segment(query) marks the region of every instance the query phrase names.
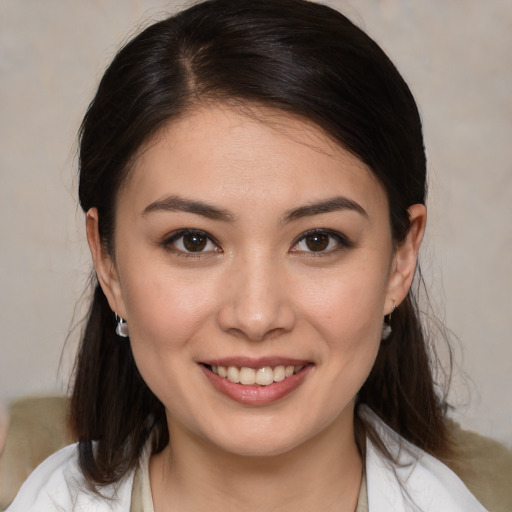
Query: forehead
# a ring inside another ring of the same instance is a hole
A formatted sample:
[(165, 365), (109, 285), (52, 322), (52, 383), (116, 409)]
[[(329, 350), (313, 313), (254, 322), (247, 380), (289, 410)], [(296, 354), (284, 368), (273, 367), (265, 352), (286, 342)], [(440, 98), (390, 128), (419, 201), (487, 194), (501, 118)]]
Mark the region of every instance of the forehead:
[(222, 106), (207, 106), (194, 110), (167, 125), (140, 150), (127, 181), (120, 194), (132, 204), (141, 206), (168, 194), (200, 195), (201, 199), (243, 206), (244, 201), (260, 201), (263, 206), (278, 200), (303, 202), (312, 199), (321, 199), (326, 195), (347, 194), (367, 206), (371, 203), (387, 202), (382, 186), (365, 164), (326, 135), (324, 131), (312, 123), (276, 110), (258, 107), (243, 110)]

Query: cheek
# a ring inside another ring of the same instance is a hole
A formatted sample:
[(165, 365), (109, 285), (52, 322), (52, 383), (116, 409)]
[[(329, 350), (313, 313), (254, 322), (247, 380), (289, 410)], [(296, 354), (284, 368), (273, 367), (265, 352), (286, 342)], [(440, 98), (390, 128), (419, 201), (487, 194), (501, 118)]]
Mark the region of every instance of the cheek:
[(362, 386), (373, 366), (380, 344), (383, 318), (382, 313), (385, 301), (387, 277), (386, 268), (378, 262), (373, 262), (373, 265), (353, 268), (353, 272), (340, 272), (322, 284), (323, 294), (312, 289), (307, 299), (309, 320), (324, 342), (320, 345), (322, 366), (326, 372), (326, 385), (337, 398), (330, 404), (335, 408), (338, 403), (344, 404), (347, 400), (352, 399)]
[(315, 324), (318, 330), (325, 332), (328, 339), (333, 340), (342, 339), (347, 341), (360, 342), (368, 338), (374, 339), (379, 337), (383, 319), (382, 314), (386, 296), (387, 275), (385, 270), (370, 272), (366, 266), (359, 269), (354, 269), (351, 273), (341, 272), (330, 276), (325, 280), (317, 280), (315, 288), (303, 289), (303, 299), (304, 309)]
[(213, 307), (212, 294), (204, 279), (191, 277), (185, 280), (182, 275), (170, 272), (166, 269), (156, 269), (144, 271), (137, 273), (131, 273), (129, 282), (123, 283), (123, 292), (132, 342), (148, 344), (165, 349), (173, 350), (186, 343), (207, 319)]
[(179, 404), (182, 408), (187, 402), (187, 394), (183, 389), (184, 383), (193, 384), (193, 379), (196, 378), (194, 358), (197, 354), (199, 343), (204, 350), (210, 341), (200, 334), (210, 325), (212, 307), (211, 294), (207, 293), (203, 286), (193, 280), (180, 280), (179, 276), (167, 274), (163, 272), (141, 272), (135, 278), (132, 272), (130, 282), (124, 283), (123, 292), (125, 298), (130, 334), (130, 341), (135, 362), (143, 379), (159, 399), (166, 404)]
[(356, 281), (341, 281), (340, 286), (332, 287), (331, 293), (325, 294), (323, 302), (317, 302), (314, 309), (316, 329), (320, 334), (325, 343), (322, 347), (322, 366), (326, 376), (326, 389), (332, 393), (332, 401), (327, 403), (324, 407), (332, 407), (332, 413), (336, 414), (337, 409), (353, 399), (363, 385), (373, 366), (380, 346), (383, 319), (381, 315), (384, 302), (383, 286), (376, 288), (374, 279), (365, 280), (361, 277)]

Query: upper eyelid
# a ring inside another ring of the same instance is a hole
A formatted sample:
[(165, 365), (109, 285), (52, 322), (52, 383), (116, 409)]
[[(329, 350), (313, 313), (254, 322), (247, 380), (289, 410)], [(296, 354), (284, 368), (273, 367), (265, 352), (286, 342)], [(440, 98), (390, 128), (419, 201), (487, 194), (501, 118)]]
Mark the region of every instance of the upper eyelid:
[[(346, 235), (338, 231), (326, 228), (314, 228), (303, 232), (294, 239), (291, 244), (291, 248), (295, 247), (298, 243), (306, 237), (313, 234), (326, 234), (336, 239), (339, 243), (348, 247), (355, 245)], [(199, 234), (207, 238), (222, 250), (221, 246), (217, 239), (212, 235), (204, 230), (193, 228), (181, 228), (170, 233), (163, 238), (162, 244), (166, 245), (170, 244), (181, 237), (187, 234)], [(199, 251), (197, 255), (202, 254)]]
[[(166, 246), (172, 243), (182, 237), (188, 234), (198, 234), (206, 237), (218, 247), (221, 247), (219, 243), (214, 236), (204, 230), (191, 228), (183, 228), (176, 230), (163, 237), (162, 245)], [(209, 252), (207, 251), (201, 251), (195, 254), (201, 254), (201, 252)]]
[(168, 241), (176, 239), (188, 234), (198, 234), (206, 237), (217, 244), (218, 244), (214, 236), (204, 230), (192, 228), (180, 228), (164, 236), (164, 241), (166, 240)]
[(298, 244), (301, 240), (310, 235), (315, 234), (326, 234), (334, 238), (347, 245), (352, 245), (351, 240), (347, 236), (340, 232), (333, 230), (325, 228), (315, 228), (306, 231), (297, 236), (292, 243), (292, 247)]

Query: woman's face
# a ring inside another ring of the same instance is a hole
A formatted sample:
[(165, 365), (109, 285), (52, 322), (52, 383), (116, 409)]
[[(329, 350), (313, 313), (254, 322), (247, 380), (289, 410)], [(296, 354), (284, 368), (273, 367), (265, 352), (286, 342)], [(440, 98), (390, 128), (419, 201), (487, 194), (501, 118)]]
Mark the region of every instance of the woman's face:
[[(183, 433), (232, 453), (254, 455), (281, 454), (332, 429), (351, 430), (354, 398), (369, 373), (379, 348), (383, 318), (405, 295), (404, 261), (393, 251), (386, 194), (380, 184), (363, 163), (328, 139), (317, 127), (273, 110), (255, 109), (252, 117), (228, 108), (206, 107), (172, 123), (144, 148), (119, 195), (116, 215), (115, 264), (104, 254), (96, 257), (96, 267), (112, 308), (127, 320), (134, 357), (143, 379), (166, 407), (171, 436)], [(89, 237), (95, 229), (95, 212), (89, 212)]]

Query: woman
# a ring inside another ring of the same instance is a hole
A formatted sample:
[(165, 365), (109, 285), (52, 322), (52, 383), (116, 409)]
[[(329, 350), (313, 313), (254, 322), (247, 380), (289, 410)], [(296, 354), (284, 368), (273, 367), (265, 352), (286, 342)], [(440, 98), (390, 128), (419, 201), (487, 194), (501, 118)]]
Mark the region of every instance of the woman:
[(409, 89), (383, 51), (347, 18), (327, 7), (300, 0), (215, 0), (201, 3), (144, 30), (119, 52), (104, 76), (81, 126), (79, 195), (98, 281), (78, 357), (70, 418), (79, 443), (56, 454), (34, 472), (9, 510), (238, 510), (451, 510), (478, 511), (485, 510), (443, 462), (453, 454), (445, 423), (443, 399), (436, 394), (425, 340), (411, 288), (425, 225), (426, 168), (419, 114)]

